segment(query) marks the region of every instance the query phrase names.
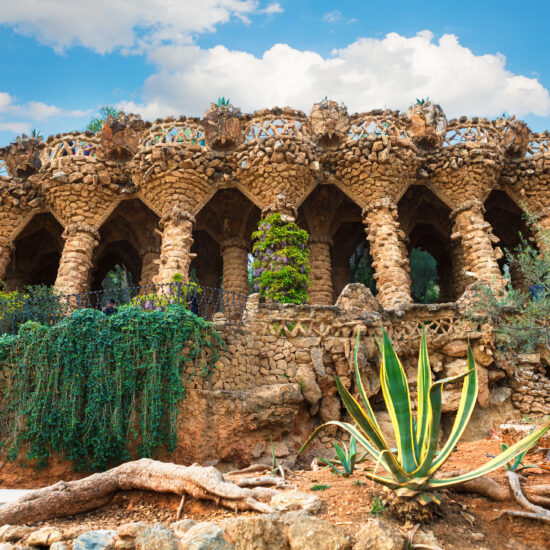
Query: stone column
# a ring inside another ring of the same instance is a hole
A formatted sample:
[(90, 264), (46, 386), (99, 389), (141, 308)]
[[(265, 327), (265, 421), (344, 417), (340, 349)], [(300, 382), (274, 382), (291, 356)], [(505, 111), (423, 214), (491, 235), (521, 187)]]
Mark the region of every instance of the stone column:
[(497, 260), (503, 255), (499, 248), (494, 249), (491, 228), (490, 224), (483, 219), (484, 208), (481, 202), (474, 200), (454, 210), (451, 214), (451, 220), (455, 220), (451, 239), (460, 239), (463, 265), (466, 273), (472, 282), (480, 281), (490, 286), (495, 290), (502, 290), (504, 286), (503, 278)]
[(181, 274), (186, 283), (189, 277), (189, 269), (191, 262), (195, 255), (190, 252), (193, 241), (192, 234), (195, 218), (189, 213), (175, 207), (170, 213), (161, 220), (161, 227), (163, 228), (159, 270), (155, 281), (157, 284), (168, 283), (172, 281), (175, 274)]
[(63, 235), (65, 242), (58, 270), (55, 286), (56, 291), (62, 294), (75, 294), (84, 293), (89, 291), (90, 276), (93, 264), (92, 260), (93, 252), (99, 241), (99, 233), (92, 227), (85, 224), (71, 224), (65, 228)]
[(311, 270), (311, 285), (309, 289), (309, 303), (315, 305), (330, 305), (333, 303), (330, 247), (332, 243), (331, 239), (327, 236), (310, 236), (308, 246), (310, 254), (309, 258)]
[(350, 283), (350, 267), (349, 260), (346, 264), (340, 265), (332, 265), (332, 274), (333, 296), (333, 303), (335, 303), (337, 299), (345, 287), (346, 285)]
[(6, 273), (6, 271), (11, 259), (11, 253), (13, 249), (13, 245), (6, 239), (0, 237), (0, 281), (4, 280)]
[(221, 252), (223, 260), (223, 290), (228, 291), (247, 296), (249, 294), (248, 273), (248, 252), (249, 246), (245, 239), (238, 237), (225, 238), (221, 245)]
[(380, 304), (386, 309), (397, 309), (412, 303), (411, 292), (411, 282), (409, 272), (408, 255), (405, 243), (405, 236), (399, 225), (397, 218), (397, 207), (387, 199), (383, 199), (363, 209), (363, 222), (366, 227), (367, 238), (370, 244), (370, 251), (373, 258), (374, 277), (376, 281), (378, 293), (377, 298)]
[(146, 286), (154, 284), (154, 281), (159, 271), (159, 262), (160, 254), (159, 250), (153, 249), (147, 249), (141, 252), (142, 262), (142, 266), (139, 286)]

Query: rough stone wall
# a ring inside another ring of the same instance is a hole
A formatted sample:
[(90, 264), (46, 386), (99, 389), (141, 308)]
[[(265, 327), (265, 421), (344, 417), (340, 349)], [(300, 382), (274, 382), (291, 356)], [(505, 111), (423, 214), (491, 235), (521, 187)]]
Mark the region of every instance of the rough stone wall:
[[(420, 327), (426, 328), (433, 375), (437, 379), (455, 375), (465, 370), (468, 343), (472, 346), (478, 367), (479, 385), (477, 437), (483, 437), (491, 427), (491, 417), (481, 411), (492, 411), (491, 394), (497, 396), (509, 389), (510, 383), (501, 367), (495, 363), (491, 333), (461, 319), (458, 309), (453, 306), (412, 306), (403, 314), (385, 312), (362, 284), (348, 286), (339, 298), (337, 306), (260, 305), (256, 295), (251, 296), (240, 328), (227, 326), (221, 318), (216, 325), (228, 346), (209, 379), (197, 378), (190, 382), (186, 400), (183, 405), (181, 439), (177, 459), (204, 461), (214, 459), (224, 462), (244, 464), (271, 455), (270, 436), (274, 439), (278, 456), (284, 457), (296, 453), (313, 426), (328, 420), (344, 419), (334, 380), (335, 373), (353, 393), (357, 394), (353, 366), (353, 352), (358, 332), (363, 333), (358, 354), (358, 363), (369, 397), (380, 393), (378, 350), (374, 336), (380, 336), (382, 325), (386, 328), (406, 369), (414, 400)], [(443, 399), (443, 413), (454, 413), (458, 408), (461, 386), (445, 388)], [(320, 440), (328, 446), (334, 434), (327, 431)], [(384, 419), (384, 412), (376, 411)]]
[[(131, 115), (108, 120), (99, 134), (74, 133), (52, 136), (44, 141), (23, 138), (0, 150), (0, 157), (8, 171), (8, 177), (0, 177), (0, 234), (3, 257), (14, 254), (12, 244), (36, 213), (51, 212), (66, 229), (81, 223), (98, 232), (123, 199), (134, 198), (143, 202), (164, 222), (164, 238), (157, 281), (168, 282), (174, 273), (187, 270), (192, 260), (191, 242), (201, 214), (222, 190), (237, 190), (247, 198), (241, 200), (242, 210), (277, 211), (294, 218), (308, 196), (319, 187), (334, 186), (361, 211), (365, 210), (368, 236), (381, 259), (376, 261), (376, 275), (382, 288), (380, 299), (390, 308), (410, 302), (405, 246), (399, 217), (384, 215), (377, 204), (396, 204), (411, 185), (428, 187), (454, 214), (454, 233), (464, 265), (454, 269), (456, 288), (463, 287), (462, 271), (469, 271), (473, 277), (500, 286), (497, 262), (500, 255), (497, 238), (484, 218), (482, 206), (492, 190), (502, 190), (518, 204), (522, 200), (549, 225), (547, 207), (550, 201), (550, 136), (546, 133), (532, 134), (523, 122), (514, 120), (458, 119), (447, 122), (439, 106), (428, 104), (413, 106), (406, 115), (387, 110), (353, 114), (334, 102), (326, 101), (314, 105), (309, 115), (290, 108), (265, 109), (248, 115), (231, 106), (211, 106), (203, 120), (188, 117), (170, 118), (150, 123)], [(324, 211), (333, 224), (341, 221), (330, 194), (320, 196), (319, 204), (305, 218), (315, 240), (323, 237), (324, 224), (319, 222)], [(240, 209), (217, 209), (220, 222), (230, 230), (218, 230), (214, 238), (219, 245), (229, 237), (250, 238), (250, 225), (234, 226)], [(314, 279), (325, 287), (311, 289), (315, 300), (330, 304), (328, 287), (333, 278), (327, 271), (325, 251), (319, 251)], [(173, 211), (183, 213), (191, 223), (174, 230)], [(64, 254), (73, 254), (73, 260), (61, 259), (63, 270), (76, 258), (70, 246)], [(81, 254), (83, 268), (89, 268), (87, 254)], [(386, 246), (393, 254), (383, 254)], [(80, 282), (75, 287), (86, 289)]]
[(533, 354), (531, 355), (519, 355), (517, 358), (517, 363), (513, 368), (513, 377), (511, 381), (512, 393), (512, 401), (515, 407), (519, 409), (523, 415), (546, 415), (550, 414), (550, 367), (548, 363), (542, 359), (540, 354)]

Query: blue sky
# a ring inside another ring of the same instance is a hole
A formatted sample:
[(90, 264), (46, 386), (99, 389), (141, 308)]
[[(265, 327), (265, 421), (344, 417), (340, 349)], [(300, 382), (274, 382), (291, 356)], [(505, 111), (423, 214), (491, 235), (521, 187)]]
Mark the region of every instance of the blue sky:
[(550, 1), (535, 0), (528, 4), (508, 0), (459, 2), (352, 1), (192, 0), (96, 0), (87, 3), (70, 0), (0, 0), (0, 50), (2, 54), (2, 76), (0, 80), (0, 144), (8, 143), (20, 133), (38, 127), (44, 135), (83, 128), (101, 104), (115, 105), (150, 119), (169, 114), (199, 115), (219, 96), (231, 96), (232, 103), (247, 111), (263, 107), (290, 105), (308, 111), (312, 103), (326, 96), (344, 102), (352, 112), (384, 107), (404, 110), (418, 97), (427, 97), (441, 104), (450, 118), (461, 114), (494, 117), (505, 111), (527, 121), (534, 131), (550, 129), (550, 60), (547, 39), (550, 22)]

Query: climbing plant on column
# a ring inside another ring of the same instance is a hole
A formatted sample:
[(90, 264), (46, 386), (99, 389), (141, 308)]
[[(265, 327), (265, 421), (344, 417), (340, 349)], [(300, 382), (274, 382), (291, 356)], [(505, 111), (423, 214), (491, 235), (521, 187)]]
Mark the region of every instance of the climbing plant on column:
[(254, 240), (253, 251), (254, 260), (252, 265), (253, 271), (254, 290), (260, 294), (261, 299), (272, 302), (302, 304), (308, 301), (308, 289), (310, 278), (309, 251), (307, 247), (308, 233), (300, 228), (293, 222), (286, 222), (279, 213), (274, 213), (260, 221), (258, 229), (252, 236)]

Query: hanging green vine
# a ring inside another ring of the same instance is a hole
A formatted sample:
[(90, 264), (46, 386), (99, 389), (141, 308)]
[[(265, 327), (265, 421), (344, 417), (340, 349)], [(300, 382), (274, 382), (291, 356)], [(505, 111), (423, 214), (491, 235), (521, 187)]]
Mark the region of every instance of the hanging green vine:
[(75, 312), (55, 325), (47, 326), (32, 322), (25, 323), (16, 335), (0, 336), (0, 364), (4, 371), (5, 383), (0, 382), (0, 431), (1, 445), (11, 458), (17, 457), (22, 442), (28, 445), (27, 458), (43, 465), (53, 453), (60, 454), (82, 469), (103, 469), (129, 459), (130, 456), (149, 457), (160, 445), (171, 451), (176, 447), (178, 406), (185, 394), (184, 381), (193, 376), (206, 376), (212, 371), (223, 343), (219, 335), (207, 321), (191, 313), (182, 305), (170, 305), (163, 311), (145, 311), (139, 307), (125, 306), (116, 315), (106, 316), (99, 311), (86, 309)]

